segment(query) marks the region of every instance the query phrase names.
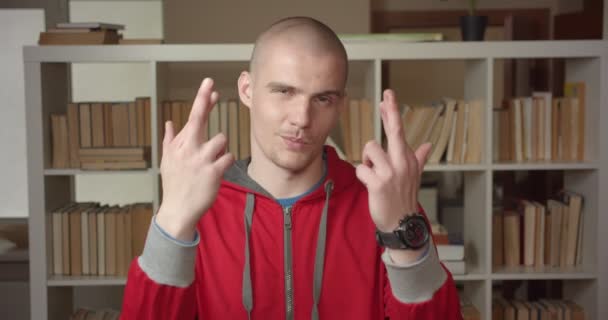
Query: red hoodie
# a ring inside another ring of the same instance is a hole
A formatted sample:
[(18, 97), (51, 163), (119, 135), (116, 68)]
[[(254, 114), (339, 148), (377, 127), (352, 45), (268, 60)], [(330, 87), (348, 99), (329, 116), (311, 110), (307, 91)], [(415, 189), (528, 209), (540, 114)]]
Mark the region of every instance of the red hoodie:
[(275, 319), (451, 319), (461, 319), (458, 296), (451, 274), (439, 263), (435, 246), (419, 261), (409, 266), (396, 266), (375, 240), (375, 226), (369, 213), (367, 188), (356, 178), (354, 167), (339, 158), (333, 148), (325, 147), (327, 170), (323, 185), (297, 201), (290, 210), (282, 208), (278, 202), (246, 174), (247, 161), (238, 161), (225, 173), (216, 202), (197, 224), (198, 239), (192, 245), (169, 238), (155, 223), (151, 223), (144, 251), (131, 265), (125, 290), (121, 319), (249, 319)]

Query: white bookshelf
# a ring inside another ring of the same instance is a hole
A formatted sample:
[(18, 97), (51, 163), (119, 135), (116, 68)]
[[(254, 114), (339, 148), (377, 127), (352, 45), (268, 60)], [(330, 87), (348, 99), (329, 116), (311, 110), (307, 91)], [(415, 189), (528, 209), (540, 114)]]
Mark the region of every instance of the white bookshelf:
[[(461, 98), (469, 99), (480, 98), (486, 102), (485, 130), (482, 160), (479, 164), (453, 165), (429, 165), (425, 170), (429, 172), (457, 172), (463, 174), (464, 190), (464, 238), (466, 249), (467, 274), (454, 276), (457, 282), (464, 284), (465, 292), (480, 311), (483, 319), (491, 319), (492, 284), (498, 281), (556, 279), (564, 280), (563, 295), (584, 306), (589, 319), (601, 319), (608, 315), (608, 306), (602, 302), (608, 300), (608, 260), (604, 257), (608, 249), (608, 238), (601, 228), (608, 225), (608, 201), (600, 192), (608, 188), (608, 114), (608, 96), (608, 41), (519, 41), (515, 42), (472, 42), (347, 44), (351, 73), (347, 88), (352, 97), (367, 97), (377, 105), (381, 96), (382, 62), (404, 60), (460, 60), (465, 62), (464, 91)], [(246, 67), (252, 48), (251, 44), (194, 44), (188, 45), (54, 46), (30, 46), (24, 48), (26, 91), (27, 153), (30, 245), (31, 319), (66, 318), (75, 306), (71, 304), (72, 289), (76, 287), (117, 287), (120, 291), (126, 280), (120, 277), (58, 277), (50, 274), (50, 238), (47, 230), (49, 210), (73, 198), (75, 178), (81, 175), (117, 175), (132, 174), (150, 176), (154, 208), (158, 208), (160, 196), (158, 145), (157, 110), (152, 107), (152, 161), (150, 170), (119, 172), (100, 172), (50, 169), (50, 132), (47, 119), (50, 112), (63, 111), (70, 97), (68, 70), (72, 63), (139, 63), (147, 65), (152, 106), (166, 98), (192, 98), (203, 76), (213, 76), (223, 97), (236, 97), (236, 81), (239, 71)], [(494, 65), (498, 59), (566, 58), (566, 81), (586, 81), (586, 159), (579, 163), (552, 162), (548, 163), (496, 163), (492, 161), (492, 104), (494, 100)], [(534, 170), (558, 170), (564, 172), (565, 186), (585, 196), (583, 264), (570, 270), (511, 268), (492, 269), (491, 234), (493, 201), (492, 192), (494, 173), (508, 171), (530, 171)], [(377, 113), (373, 119), (376, 139), (381, 140), (380, 118)], [(166, 75), (177, 70), (185, 70), (184, 79), (171, 78)], [(203, 73), (187, 71), (203, 69)]]

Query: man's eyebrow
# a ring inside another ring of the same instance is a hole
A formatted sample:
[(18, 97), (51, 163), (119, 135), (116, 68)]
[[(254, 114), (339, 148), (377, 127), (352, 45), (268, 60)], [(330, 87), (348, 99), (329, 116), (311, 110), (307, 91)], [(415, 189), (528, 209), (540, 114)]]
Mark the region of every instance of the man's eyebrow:
[[(300, 91), (298, 89), (291, 85), (285, 83), (279, 82), (269, 82), (266, 86), (266, 87), (271, 88), (279, 88), (292, 89), (296, 89), (296, 91)], [(344, 92), (341, 90), (325, 90), (325, 91), (314, 93), (313, 96), (332, 95), (334, 95), (340, 97), (344, 96)]]
[(327, 90), (322, 92), (314, 94), (314, 96), (330, 95), (334, 95), (340, 97), (342, 97), (344, 94), (344, 92), (339, 90)]
[(279, 82), (269, 82), (266, 86), (266, 87), (273, 88), (294, 88), (294, 87), (288, 84)]

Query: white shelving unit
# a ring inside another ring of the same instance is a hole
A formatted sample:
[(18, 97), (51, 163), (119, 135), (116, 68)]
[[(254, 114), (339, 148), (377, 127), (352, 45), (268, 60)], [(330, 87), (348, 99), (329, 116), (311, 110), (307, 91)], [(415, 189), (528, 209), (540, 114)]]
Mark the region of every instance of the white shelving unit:
[[(455, 276), (456, 281), (464, 284), (465, 292), (480, 311), (483, 319), (491, 319), (492, 282), (506, 280), (564, 279), (564, 296), (584, 306), (589, 319), (601, 319), (608, 316), (608, 306), (600, 301), (608, 299), (608, 260), (602, 256), (608, 251), (608, 238), (602, 229), (608, 222), (608, 198), (601, 196), (600, 190), (608, 190), (608, 104), (608, 41), (519, 41), (515, 42), (472, 42), (347, 44), (347, 50), (352, 64), (348, 90), (353, 97), (365, 97), (377, 103), (381, 96), (381, 62), (403, 60), (462, 60), (465, 64), (465, 88), (462, 98), (469, 99), (480, 98), (486, 101), (483, 154), (481, 163), (473, 165), (428, 165), (426, 172), (462, 172), (464, 180), (464, 238), (467, 249), (467, 274)], [(71, 305), (71, 290), (76, 287), (123, 286), (126, 279), (118, 277), (58, 277), (50, 275), (50, 259), (49, 210), (73, 198), (73, 184), (77, 175), (92, 174), (87, 171), (50, 169), (50, 145), (49, 112), (63, 112), (70, 99), (68, 72), (71, 63), (116, 63), (135, 62), (148, 64), (151, 77), (149, 82), (152, 106), (166, 98), (191, 99), (203, 76), (213, 76), (223, 97), (236, 97), (236, 80), (240, 71), (246, 67), (252, 48), (252, 44), (209, 44), (205, 45), (29, 46), (24, 49), (27, 112), (28, 190), (30, 213), (30, 268), (32, 319), (65, 319), (75, 306)], [(528, 58), (566, 58), (566, 80), (586, 82), (586, 161), (579, 163), (493, 163), (492, 158), (492, 115), (494, 64), (497, 59), (523, 59)], [(585, 196), (584, 242), (583, 265), (572, 270), (540, 269), (492, 269), (491, 234), (493, 201), (492, 196), (493, 176), (496, 171), (560, 170), (564, 172), (565, 186)], [(157, 109), (152, 107), (152, 168), (144, 171), (126, 171), (153, 177), (154, 209), (158, 208), (160, 197), (158, 144)], [(381, 122), (377, 113), (373, 119), (377, 141), (381, 139)], [(185, 77), (177, 79), (167, 76), (176, 70), (185, 71)], [(104, 172), (103, 174), (121, 175), (126, 172)], [(204, 69), (204, 74), (189, 71)], [(170, 88), (168, 82), (180, 84)]]

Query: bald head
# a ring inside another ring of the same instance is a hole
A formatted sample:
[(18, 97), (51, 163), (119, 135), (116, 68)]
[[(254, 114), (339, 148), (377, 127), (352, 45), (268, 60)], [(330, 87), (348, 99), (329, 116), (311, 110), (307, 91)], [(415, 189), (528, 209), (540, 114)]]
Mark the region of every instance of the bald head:
[(308, 17), (289, 17), (276, 22), (266, 29), (257, 39), (255, 43), (250, 62), (250, 71), (253, 75), (256, 69), (263, 66), (266, 62), (267, 53), (279, 46), (284, 45), (289, 45), (304, 50), (309, 50), (311, 54), (320, 55), (325, 55), (329, 54), (333, 55), (343, 64), (344, 74), (344, 81), (346, 81), (348, 70), (348, 60), (345, 48), (340, 40), (333, 30), (319, 21)]

